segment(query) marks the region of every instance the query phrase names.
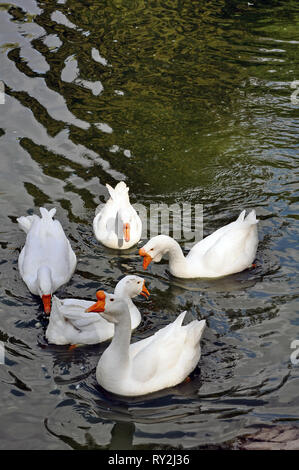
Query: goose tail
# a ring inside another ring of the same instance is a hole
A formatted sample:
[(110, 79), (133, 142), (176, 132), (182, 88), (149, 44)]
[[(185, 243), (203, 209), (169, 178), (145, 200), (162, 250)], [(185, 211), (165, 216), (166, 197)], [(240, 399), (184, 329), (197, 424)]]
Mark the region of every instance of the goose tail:
[(43, 220), (52, 220), (52, 219), (56, 212), (56, 208), (53, 208), (49, 210), (45, 209), (47, 208), (40, 207), (40, 212)]
[(256, 217), (256, 212), (254, 209), (246, 216), (245, 221), (249, 223), (251, 224), (249, 225), (253, 225), (258, 223), (259, 221)]
[(243, 210), (240, 214), (237, 219), (237, 221), (242, 222), (244, 221), (246, 210)]
[(236, 221), (237, 222), (247, 222), (251, 225), (256, 224), (260, 221), (256, 218), (256, 211), (253, 209), (245, 218), (246, 210), (243, 210), (238, 217)]
[(185, 326), (188, 328), (187, 340), (195, 346), (193, 347), (197, 347), (197, 345), (199, 345), (201, 339), (206, 326), (206, 320), (202, 320), (198, 321), (199, 320), (195, 320)]
[(124, 198), (128, 197), (129, 187), (126, 186), (125, 182), (121, 181), (113, 188), (108, 184), (106, 184), (110, 197), (115, 201), (119, 201), (124, 199)]
[(56, 316), (62, 318), (63, 316), (61, 312), (62, 303), (61, 302), (59, 298), (54, 295), (52, 295), (52, 299), (51, 315), (53, 319)]

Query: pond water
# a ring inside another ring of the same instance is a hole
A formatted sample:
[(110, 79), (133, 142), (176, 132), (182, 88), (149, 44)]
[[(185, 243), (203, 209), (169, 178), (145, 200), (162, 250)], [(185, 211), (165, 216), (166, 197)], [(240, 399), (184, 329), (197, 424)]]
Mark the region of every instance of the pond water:
[[(1, 219), (0, 338), (5, 348), (5, 364), (0, 365), (1, 426), (0, 447), (8, 449), (148, 449), (179, 448), (194, 449), (236, 438), (254, 425), (299, 422), (299, 367), (290, 360), (292, 342), (299, 339), (299, 317), (296, 311), (298, 259), (296, 252), (298, 236), (296, 229), (298, 180), (295, 173), (298, 144), (298, 103), (291, 83), (298, 79), (298, 3), (294, 1), (181, 1), (15, 0), (0, 5), (0, 77), (5, 87), (5, 104), (0, 104), (0, 131)], [(202, 342), (202, 356), (190, 382), (152, 395), (130, 399), (111, 395), (97, 385), (94, 371), (105, 344), (74, 349), (49, 345), (45, 339), (46, 319), (39, 299), (31, 295), (20, 277), (16, 261), (26, 238), (15, 220), (22, 215), (37, 213), (40, 206), (54, 207), (79, 261), (71, 281), (57, 291), (58, 297), (92, 298), (99, 287), (111, 292), (123, 274), (142, 274), (151, 293), (150, 300), (135, 299), (144, 316), (133, 340), (144, 338), (176, 318), (181, 311), (188, 310), (188, 319), (206, 319), (207, 325)], [(122, 179), (130, 186), (131, 201), (147, 206), (156, 202), (204, 204), (204, 236), (236, 218), (242, 209), (257, 209), (259, 240), (256, 268), (223, 279), (183, 281), (170, 277), (166, 258), (143, 272), (137, 246), (121, 254), (107, 249), (95, 241), (91, 228), (96, 206), (107, 197), (105, 183), (113, 184)]]

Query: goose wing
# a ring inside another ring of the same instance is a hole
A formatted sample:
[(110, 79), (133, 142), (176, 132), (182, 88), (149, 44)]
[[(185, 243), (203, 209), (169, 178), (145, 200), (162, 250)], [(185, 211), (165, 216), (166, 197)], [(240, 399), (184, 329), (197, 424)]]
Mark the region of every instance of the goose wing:
[(222, 231), (217, 239), (208, 248), (203, 255), (203, 261), (206, 267), (216, 272), (223, 274), (225, 274), (226, 270), (231, 273), (246, 269), (252, 262), (256, 253), (258, 242), (257, 227), (256, 225), (258, 221), (256, 220), (254, 210), (244, 219), (240, 220), (240, 218), (233, 223), (226, 226), (226, 230)]
[(151, 379), (157, 374), (163, 373), (163, 371), (168, 372), (177, 362), (181, 354), (185, 339), (185, 330), (181, 326), (186, 313), (187, 312), (182, 312), (175, 321), (160, 330), (152, 336), (130, 346), (130, 353), (132, 360), (132, 375), (135, 380), (142, 381), (147, 381)]
[(53, 309), (54, 305), (58, 309), (60, 314), (63, 318), (69, 322), (77, 329), (81, 329), (96, 323), (100, 322), (107, 323), (98, 313), (94, 312), (86, 312), (85, 310), (89, 307), (95, 302), (91, 301), (87, 301), (78, 299), (69, 299), (62, 301), (55, 296), (55, 303), (53, 302)]

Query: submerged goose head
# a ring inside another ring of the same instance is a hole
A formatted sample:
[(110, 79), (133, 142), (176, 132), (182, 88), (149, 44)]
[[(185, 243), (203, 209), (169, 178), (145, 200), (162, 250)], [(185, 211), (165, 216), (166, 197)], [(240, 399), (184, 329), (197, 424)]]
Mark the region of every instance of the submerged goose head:
[(42, 299), (44, 307), (44, 311), (46, 314), (50, 314), (51, 310), (51, 298), (53, 287), (53, 282), (50, 268), (47, 266), (42, 266), (38, 269), (37, 274), (37, 282), (38, 290), (39, 294)]
[(127, 207), (121, 207), (118, 211), (116, 220), (117, 222), (117, 228), (116, 226), (118, 238), (125, 240), (127, 243), (130, 242), (131, 238), (131, 232), (132, 226), (134, 222), (134, 217), (136, 216), (136, 212), (131, 206)]
[(96, 213), (93, 223), (94, 232), (97, 239), (109, 248), (120, 249), (128, 249), (139, 241), (142, 233), (142, 222), (137, 212), (131, 204), (129, 196), (129, 189), (123, 181), (121, 181), (113, 188), (108, 184), (106, 184), (110, 197), (108, 201)]

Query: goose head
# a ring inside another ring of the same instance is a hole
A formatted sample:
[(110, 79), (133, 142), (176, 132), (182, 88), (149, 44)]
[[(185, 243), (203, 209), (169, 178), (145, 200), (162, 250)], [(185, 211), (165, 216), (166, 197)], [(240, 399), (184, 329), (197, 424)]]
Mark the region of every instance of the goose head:
[(86, 310), (86, 312), (96, 312), (100, 313), (103, 318), (109, 322), (115, 324), (119, 323), (121, 317), (124, 313), (128, 311), (127, 303), (122, 299), (114, 294), (109, 294), (104, 291), (98, 291), (96, 294), (98, 301), (93, 305)]
[(139, 255), (143, 257), (143, 269), (146, 269), (151, 262), (158, 262), (162, 259), (163, 255), (169, 251), (171, 238), (165, 235), (159, 235), (154, 237), (142, 247), (139, 251)]
[(110, 303), (110, 296), (114, 299), (120, 299), (125, 302), (124, 296), (125, 292), (129, 297), (134, 297), (140, 294), (147, 298), (150, 294), (145, 285), (144, 279), (140, 277), (136, 276), (125, 276), (117, 285), (115, 289), (115, 293), (110, 295), (101, 290), (96, 292), (97, 302), (89, 307), (85, 312), (103, 312), (103, 305), (105, 305), (105, 298), (109, 299), (109, 305)]
[(127, 275), (119, 281), (115, 288), (114, 293), (116, 295), (119, 297), (128, 297), (133, 298), (138, 295), (142, 295), (147, 298), (150, 294), (145, 285), (145, 282), (143, 278), (135, 275)]

